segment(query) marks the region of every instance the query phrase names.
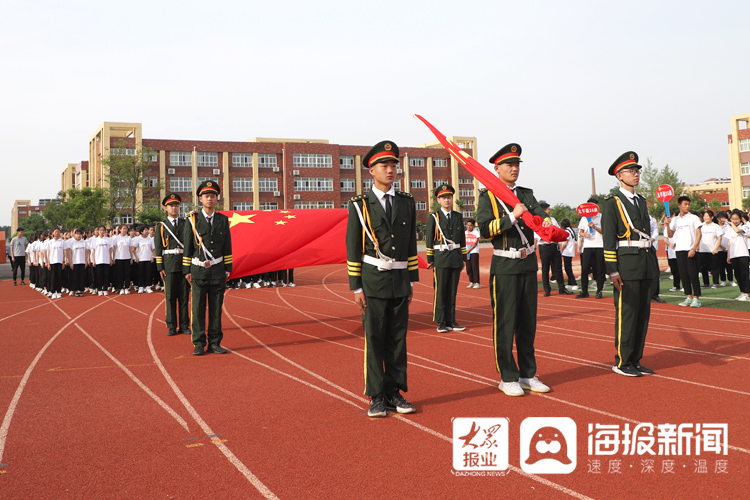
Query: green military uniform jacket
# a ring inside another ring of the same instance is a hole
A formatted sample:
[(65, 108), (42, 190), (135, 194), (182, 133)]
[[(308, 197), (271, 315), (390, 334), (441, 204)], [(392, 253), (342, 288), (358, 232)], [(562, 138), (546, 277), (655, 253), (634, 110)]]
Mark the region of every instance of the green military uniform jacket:
[[(213, 218), (213, 223), (210, 227), (201, 210), (189, 213), (184, 225), (183, 240), (185, 247), (182, 262), (183, 274), (192, 274), (192, 280), (226, 280), (226, 272), (232, 272), (232, 252), (231, 235), (229, 225), (229, 220), (226, 216), (215, 211)], [(195, 265), (191, 261), (194, 257), (203, 262), (209, 259), (201, 248), (200, 240), (211, 253), (214, 258), (222, 258), (220, 262), (208, 268)], [(193, 219), (195, 223), (195, 231), (192, 224), (189, 219)]]
[[(477, 223), (482, 237), (492, 241), (493, 248), (497, 250), (522, 249), (524, 245), (520, 236), (502, 205), (488, 189), (481, 189), (477, 210)], [(523, 259), (514, 259), (493, 255), (490, 274), (519, 274), (538, 271), (538, 265), (536, 257), (532, 255)], [(516, 186), (516, 193), (519, 201), (525, 205), (530, 213), (545, 218), (549, 218), (535, 198), (531, 189)], [(524, 234), (529, 244), (533, 246), (534, 240), (534, 232), (518, 217), (516, 225)], [(512, 213), (513, 207), (507, 206)]]
[[(164, 250), (182, 249), (183, 248), (175, 239), (175, 237), (182, 240), (185, 227), (187, 221), (183, 218), (177, 217), (177, 228), (174, 228), (172, 224), (168, 219), (159, 223), (155, 228), (156, 232), (154, 240), (155, 250), (155, 261), (158, 271), (164, 271), (168, 273), (182, 273), (183, 254), (171, 254), (163, 255)], [(169, 231), (165, 226), (169, 226)], [(170, 234), (170, 229), (174, 236)]]
[[(605, 197), (601, 207), (602, 216), (601, 220), (603, 239), (603, 248), (607, 273), (619, 272), (622, 280), (649, 280), (654, 278), (653, 259), (651, 255), (653, 248), (628, 247), (623, 244), (618, 248), (618, 241), (636, 241), (650, 238), (650, 224), (646, 201), (643, 196), (638, 195), (638, 208), (619, 190), (615, 195)], [(624, 210), (628, 213), (634, 227), (645, 234), (645, 238), (641, 236), (629, 226)]]
[[(427, 221), (426, 236), (426, 244), (427, 262), (437, 268), (462, 268), (466, 257), (467, 251), (465, 239), (465, 232), (462, 214), (456, 211), (451, 211), (451, 217), (450, 222), (447, 218), (442, 209), (438, 209), (434, 215), (430, 214)], [(444, 243), (443, 236), (461, 247), (451, 250), (440, 250), (440, 245)], [(442, 231), (442, 235), (435, 220), (436, 215), (439, 221), (439, 226)]]
[[(366, 297), (389, 298), (397, 298), (411, 295), (411, 283), (419, 280), (416, 234), (416, 211), (414, 199), (411, 194), (396, 190), (392, 205), (392, 219), (387, 221), (385, 211), (374, 192), (370, 190), (365, 194), (352, 198), (348, 205), (348, 220), (346, 240), (347, 250), (347, 265), (351, 290), (363, 289)], [(387, 271), (380, 271), (376, 266), (361, 261), (363, 254), (377, 258), (374, 244), (366, 234), (355, 208), (355, 203), (360, 208), (366, 226), (378, 244), (381, 252), (396, 261), (407, 262), (407, 269), (394, 269)]]

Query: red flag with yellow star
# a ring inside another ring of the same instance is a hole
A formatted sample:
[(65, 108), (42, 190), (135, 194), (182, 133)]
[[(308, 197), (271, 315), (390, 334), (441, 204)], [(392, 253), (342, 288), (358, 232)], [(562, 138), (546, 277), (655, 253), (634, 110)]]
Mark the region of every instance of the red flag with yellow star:
[[(230, 278), (237, 278), (245, 276), (287, 269), (329, 264), (346, 264), (346, 233), (348, 209), (293, 209), (289, 210), (257, 211), (219, 211), (229, 218), (232, 242), (233, 268)], [(427, 264), (420, 257), (420, 267), (426, 268)]]

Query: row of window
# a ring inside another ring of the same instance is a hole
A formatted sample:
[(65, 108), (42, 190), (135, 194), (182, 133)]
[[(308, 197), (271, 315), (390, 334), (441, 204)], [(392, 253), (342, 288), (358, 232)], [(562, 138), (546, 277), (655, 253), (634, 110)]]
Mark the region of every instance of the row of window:
[(740, 164), (741, 170), (741, 175), (750, 175), (750, 162), (745, 162)]
[[(233, 202), (233, 210), (243, 211), (248, 210), (254, 210), (252, 202)], [(259, 202), (259, 210), (278, 210), (278, 202)]]
[(745, 138), (747, 139), (741, 139), (739, 142), (739, 151), (741, 152), (745, 152), (750, 151), (750, 138)]
[[(188, 151), (171, 151), (169, 163), (171, 167), (181, 166), (192, 166), (192, 153)], [(218, 167), (218, 153), (213, 152), (197, 152), (197, 167)], [(253, 153), (232, 153), (232, 167), (253, 167)], [(260, 168), (269, 168), (277, 166), (277, 154), (258, 153), (258, 163)], [(152, 161), (156, 161), (154, 156)]]

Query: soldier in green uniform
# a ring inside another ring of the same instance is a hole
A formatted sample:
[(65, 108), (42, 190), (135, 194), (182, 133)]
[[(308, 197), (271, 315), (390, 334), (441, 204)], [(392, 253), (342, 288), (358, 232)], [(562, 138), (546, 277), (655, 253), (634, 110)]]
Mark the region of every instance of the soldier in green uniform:
[[(232, 269), (232, 251), (229, 221), (226, 216), (215, 211), (220, 189), (217, 183), (212, 181), (204, 181), (198, 188), (197, 193), (202, 209), (189, 213), (183, 235), (184, 252), (183, 257), (183, 274), (192, 287), (192, 315), (192, 340), (195, 347), (193, 355), (203, 355), (204, 351), (222, 354), (228, 352), (220, 344), (223, 337), (221, 322), (222, 308), (227, 279)], [(206, 306), (208, 306), (208, 325), (206, 326)]]
[(171, 336), (181, 333), (192, 335), (189, 316), (190, 312), (188, 300), (189, 288), (182, 271), (182, 257), (184, 250), (184, 245), (181, 239), (184, 232), (186, 221), (179, 217), (181, 198), (177, 193), (169, 193), (162, 202), (167, 214), (167, 220), (160, 222), (156, 227), (156, 232), (154, 241), (155, 249), (155, 262), (159, 273), (164, 283), (166, 315), (167, 335)]
[[(493, 312), (493, 340), (497, 370), (502, 377), (498, 388), (508, 396), (524, 396), (524, 389), (536, 392), (547, 392), (551, 389), (536, 378), (536, 364), (534, 346), (536, 328), (538, 287), (537, 282), (538, 263), (534, 255), (534, 232), (521, 220), (521, 215), (527, 211), (544, 218), (544, 227), (552, 223), (535, 198), (532, 189), (515, 186), (519, 174), (522, 148), (513, 142), (500, 149), (490, 160), (500, 180), (514, 192), (520, 202), (513, 207), (509, 207), (491, 192), (485, 189), (480, 193), (477, 215), (478, 226), (482, 237), (491, 239), (494, 248), (490, 274), (490, 293)], [(515, 337), (518, 365), (514, 359), (512, 351)]]
[(434, 268), (434, 288), (433, 321), (438, 323), (437, 332), (442, 333), (454, 330), (462, 332), (466, 328), (456, 323), (456, 316), (455, 312), (457, 289), (467, 252), (462, 214), (452, 210), (455, 189), (447, 183), (435, 189), (434, 195), (442, 207), (428, 217), (426, 233), (426, 251), (429, 268)]
[(616, 350), (614, 372), (624, 376), (635, 377), (654, 374), (653, 370), (641, 365), (650, 314), (650, 288), (655, 272), (651, 256), (650, 221), (645, 198), (635, 192), (635, 188), (640, 182), (640, 167), (637, 153), (629, 151), (620, 156), (609, 168), (609, 174), (617, 177), (621, 187), (615, 195), (605, 197), (601, 207), (602, 219), (603, 250), (607, 271), (614, 285), (615, 323), (615, 342)]
[(411, 413), (416, 410), (399, 392), (408, 390), (406, 340), (409, 305), (412, 299), (412, 284), (419, 280), (416, 234), (416, 216), (415, 203), (411, 194), (395, 190), (393, 186), (399, 160), (399, 148), (392, 141), (382, 141), (371, 148), (363, 158), (363, 164), (368, 167), (374, 182), (371, 190), (350, 200), (346, 241), (350, 289), (354, 291), (354, 301), (362, 311), (365, 336), (365, 358), (364, 363), (365, 395), (372, 397), (368, 413), (369, 417), (386, 417), (386, 409), (392, 409), (400, 413)]

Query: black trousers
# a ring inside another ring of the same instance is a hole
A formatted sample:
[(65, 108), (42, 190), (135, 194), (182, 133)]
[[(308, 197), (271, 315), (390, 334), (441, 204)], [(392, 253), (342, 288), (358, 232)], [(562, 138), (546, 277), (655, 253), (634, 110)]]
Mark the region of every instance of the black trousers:
[(709, 285), (709, 272), (713, 279), (713, 284), (718, 286), (719, 282), (721, 262), (719, 261), (720, 257), (718, 253), (716, 254), (705, 252), (699, 253), (700, 270), (703, 278), (703, 284), (707, 286)]
[(277, 274), (278, 280), (280, 280), (287, 284), (293, 283), (294, 281), (293, 275), (294, 273), (294, 268), (291, 269), (278, 271)]
[(17, 277), (17, 271), (20, 269), (21, 280), (23, 281), (25, 278), (26, 266), (26, 257), (25, 256), (21, 257), (14, 257), (12, 264), (12, 272), (13, 280), (16, 281)]
[(604, 259), (603, 248), (585, 248), (581, 256), (581, 271), (582, 293), (587, 294), (588, 290), (589, 272), (593, 272), (594, 278), (597, 284), (597, 292), (602, 292), (605, 279), (606, 269)]
[(564, 267), (567, 278), (567, 286), (577, 286), (577, 281), (576, 281), (572, 265), (572, 261), (573, 257), (563, 256)]
[(47, 289), (49, 292), (56, 293), (60, 293), (62, 286), (62, 263), (56, 264), (50, 264), (49, 275), (49, 283)]
[(395, 388), (405, 392), (408, 391), (407, 376), (407, 349), (406, 340), (408, 323), (409, 297), (388, 298), (365, 297), (367, 306), (362, 317), (365, 336), (365, 358), (364, 362), (365, 372), (365, 395), (372, 397), (384, 395)]
[(128, 289), (130, 285), (130, 259), (116, 259), (115, 262), (115, 272), (114, 285), (115, 289)]
[(660, 287), (660, 271), (658, 257), (656, 251), (649, 252), (652, 256), (655, 270), (655, 276), (652, 281), (651, 296), (653, 298), (659, 297)]
[(433, 321), (450, 325), (456, 322), (455, 313), (457, 288), (460, 278), (461, 268), (434, 268), (434, 275)]
[(140, 261), (138, 264), (138, 287), (147, 287), (151, 285), (151, 264), (150, 260), (148, 261)]
[(616, 351), (615, 360), (616, 366), (621, 367), (628, 365), (636, 366), (640, 363), (643, 353), (650, 315), (651, 280), (623, 280), (622, 291), (618, 291), (615, 286), (614, 291), (615, 317), (615, 343)]
[(727, 251), (721, 250), (716, 254), (719, 256), (720, 266), (719, 272), (721, 281), (726, 281), (730, 282), (733, 281), (733, 268), (732, 264), (727, 262)]
[(734, 270), (735, 278), (742, 293), (750, 293), (750, 282), (748, 265), (750, 264), (750, 257), (737, 257), (730, 260)]
[(689, 251), (677, 251), (676, 254), (679, 272), (684, 289), (685, 295), (692, 295), (699, 298), (701, 296), (701, 292), (698, 268), (698, 260), (697, 253), (693, 258), (688, 257)]
[(78, 292), (82, 292), (84, 288), (84, 284), (86, 272), (86, 264), (74, 264), (72, 272), (72, 277), (71, 282), (72, 290)]
[(38, 267), (31, 262), (29, 268), (29, 283), (32, 285), (36, 285), (37, 281)]
[(668, 259), (670, 270), (672, 274), (673, 280), (673, 287), (679, 290), (681, 287), (681, 281), (676, 257), (672, 259)]
[(110, 264), (97, 264), (95, 268), (96, 284), (96, 288), (100, 291), (106, 291), (109, 284)]
[(558, 290), (564, 289), (565, 285), (562, 270), (562, 264), (561, 255), (556, 244), (539, 244), (539, 250), (542, 266), (542, 275), (543, 287), (545, 292), (550, 292), (551, 290), (549, 275), (551, 267), (553, 277), (556, 281)]
[(470, 282), (471, 283), (480, 284), (479, 263), (479, 254), (477, 253), (470, 254), (468, 259), (466, 263), (466, 272)]

